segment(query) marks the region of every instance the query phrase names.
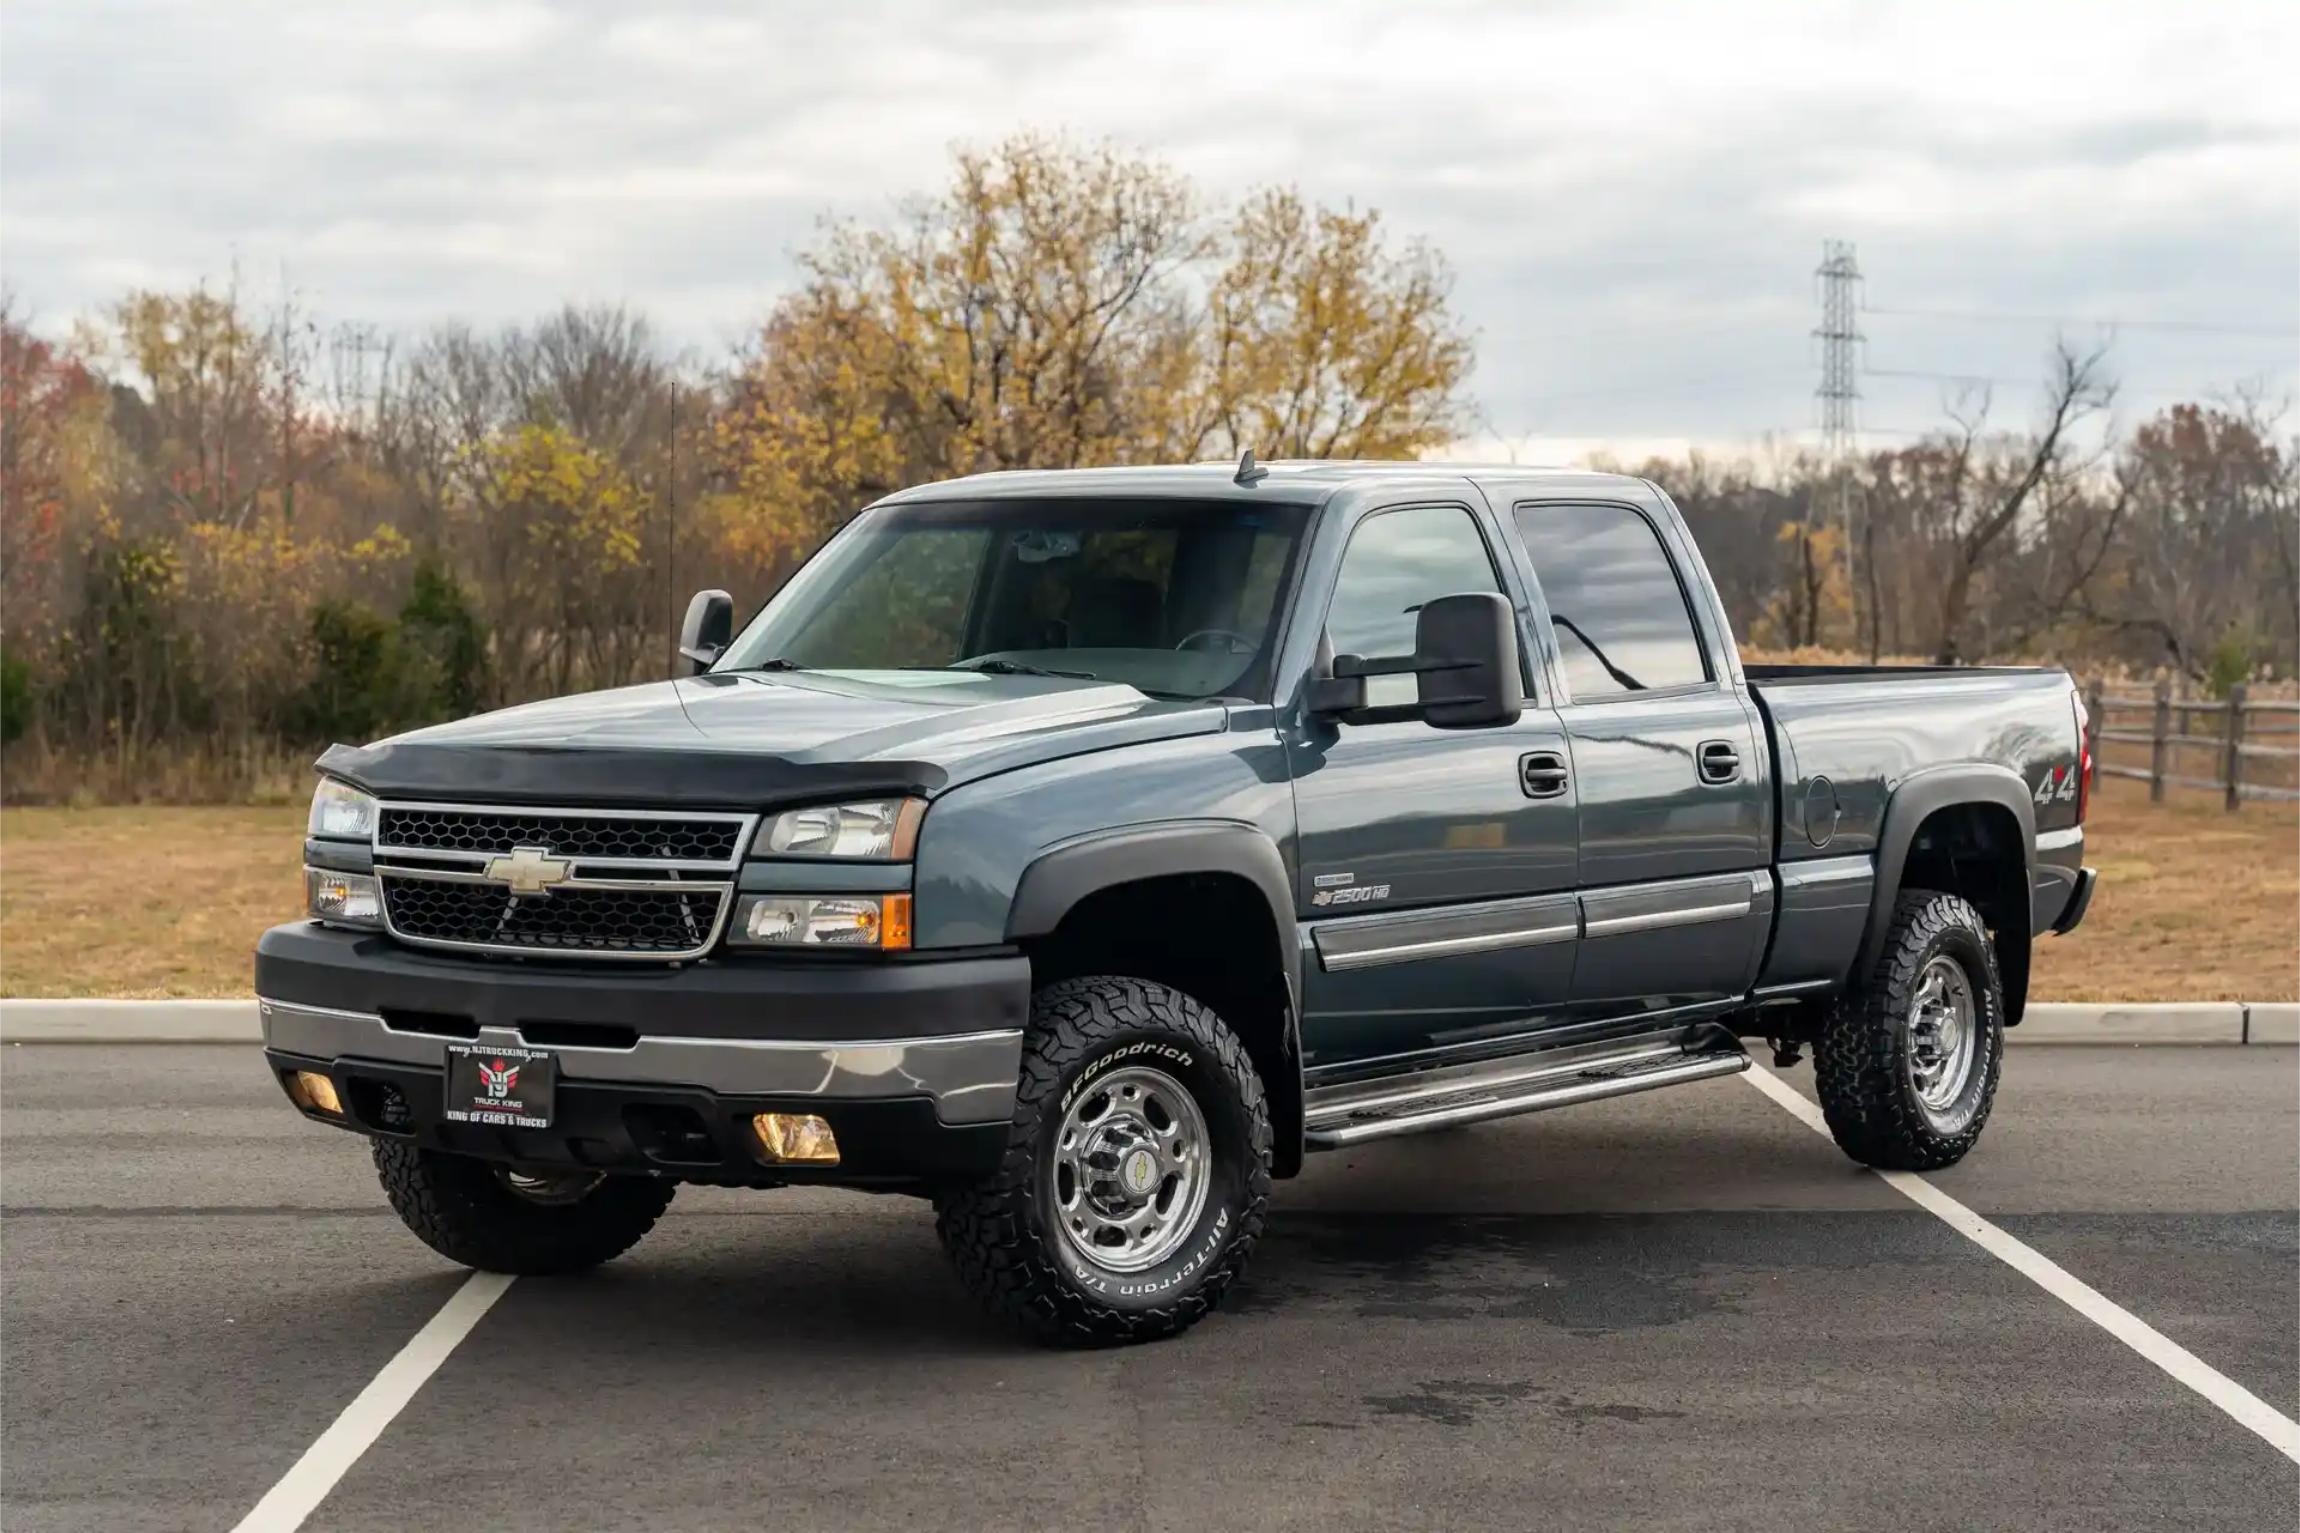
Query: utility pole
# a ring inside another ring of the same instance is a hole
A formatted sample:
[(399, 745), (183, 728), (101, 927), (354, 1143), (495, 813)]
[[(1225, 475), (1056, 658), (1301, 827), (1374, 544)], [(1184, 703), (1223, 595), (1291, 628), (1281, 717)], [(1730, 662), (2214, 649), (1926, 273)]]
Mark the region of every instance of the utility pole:
[[(1821, 342), (1820, 377), (1816, 392), (1819, 409), (1823, 456), (1829, 472), (1836, 521), (1839, 528), (1847, 602), (1853, 604), (1852, 461), (1857, 445), (1859, 347), (1864, 338), (1856, 328), (1857, 288), (1861, 278), (1852, 242), (1825, 240), (1822, 261), (1815, 271), (1821, 322), (1812, 333)], [(1809, 631), (1812, 638), (1819, 638), (1818, 587), (1810, 591)], [(1808, 537), (1813, 522), (1808, 514)]]

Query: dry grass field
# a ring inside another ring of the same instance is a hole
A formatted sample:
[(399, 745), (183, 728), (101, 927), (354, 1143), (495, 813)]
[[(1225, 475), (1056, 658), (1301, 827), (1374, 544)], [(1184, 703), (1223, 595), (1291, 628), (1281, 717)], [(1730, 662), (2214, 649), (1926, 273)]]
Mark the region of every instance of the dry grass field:
[[(207, 997), (249, 993), (251, 944), (261, 928), (296, 914), (302, 894), (297, 864), (302, 808), (129, 807), (0, 809), (0, 994), (23, 996)], [(2300, 806), (2258, 804), (2228, 816), (2213, 796), (2175, 793), (2166, 805), (2150, 806), (2144, 785), (2112, 779), (2101, 786), (2092, 815), (2088, 852), (2104, 879), (2086, 924), (2077, 934), (2040, 943), (2034, 994), (2041, 1000), (2295, 999), (2300, 989)]]

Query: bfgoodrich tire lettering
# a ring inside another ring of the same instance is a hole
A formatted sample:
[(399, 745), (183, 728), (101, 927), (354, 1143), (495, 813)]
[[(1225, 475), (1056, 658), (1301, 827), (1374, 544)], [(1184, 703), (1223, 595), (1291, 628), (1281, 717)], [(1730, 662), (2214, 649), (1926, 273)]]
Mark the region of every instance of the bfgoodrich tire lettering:
[[(1955, 1164), (1974, 1146), (1989, 1115), (2002, 1066), (2004, 1003), (1992, 942), (1980, 914), (1964, 899), (1942, 892), (1909, 889), (1897, 898), (1882, 955), (1856, 993), (1836, 1006), (1825, 1022), (1814, 1052), (1818, 1092), (1832, 1136), (1849, 1157), (1876, 1168), (1923, 1171)], [(1951, 1100), (1928, 1105), (1918, 1084), (1927, 1076), (1913, 1019), (1929, 970), (1938, 972), (1944, 960), (1961, 972), (1971, 1009), (1970, 1061)]]
[(377, 1138), (371, 1142), (379, 1179), (392, 1205), (410, 1230), (451, 1261), (483, 1270), (521, 1275), (554, 1275), (587, 1269), (624, 1253), (651, 1229), (675, 1195), (675, 1183), (642, 1176), (605, 1176), (578, 1197), (542, 1199), (521, 1194), (490, 1163)]
[[(977, 1183), (945, 1190), (936, 1198), (938, 1234), (964, 1281), (991, 1309), (1043, 1340), (1080, 1346), (1133, 1342), (1176, 1334), (1209, 1313), (1244, 1266), (1262, 1226), (1269, 1189), (1271, 1133), (1262, 1085), (1235, 1034), (1201, 1003), (1169, 987), (1121, 976), (1062, 981), (1036, 992), (1019, 1082), (1016, 1111), (998, 1171)], [(1052, 1167), (1065, 1117), (1106, 1082), (1140, 1077), (1145, 1069), (1188, 1090), (1208, 1134), (1206, 1195), (1186, 1234), (1153, 1264), (1136, 1271), (1112, 1270), (1096, 1261), (1062, 1230)]]

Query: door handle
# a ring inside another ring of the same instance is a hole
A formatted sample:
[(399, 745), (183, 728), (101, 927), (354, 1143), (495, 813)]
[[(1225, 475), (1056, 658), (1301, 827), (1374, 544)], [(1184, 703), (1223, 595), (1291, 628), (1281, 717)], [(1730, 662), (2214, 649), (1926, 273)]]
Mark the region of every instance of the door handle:
[(1724, 784), (1736, 780), (1740, 774), (1741, 758), (1732, 742), (1722, 740), (1703, 741), (1697, 748), (1698, 773), (1702, 782), (1710, 784)]
[(1541, 751), (1527, 754), (1520, 758), (1519, 769), (1521, 789), (1527, 797), (1539, 799), (1560, 797), (1566, 792), (1570, 779), (1563, 755), (1557, 752)]

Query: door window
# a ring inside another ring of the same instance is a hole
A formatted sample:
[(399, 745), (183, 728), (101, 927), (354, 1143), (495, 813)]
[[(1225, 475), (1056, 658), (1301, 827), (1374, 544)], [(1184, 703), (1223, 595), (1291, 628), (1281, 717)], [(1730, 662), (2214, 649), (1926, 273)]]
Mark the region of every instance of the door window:
[(1570, 692), (1575, 702), (1700, 683), (1710, 679), (1682, 587), (1652, 525), (1637, 511), (1611, 505), (1543, 505), (1519, 506), (1514, 513), (1548, 607)]
[[(1502, 591), (1489, 551), (1472, 515), (1459, 507), (1435, 506), (1380, 513), (1363, 520), (1354, 531), (1337, 578), (1328, 613), (1327, 630), (1334, 652), (1370, 658), (1399, 658), (1413, 654), (1419, 609), (1430, 600), (1457, 593)], [(1368, 677), (1367, 702), (1374, 707), (1409, 705), (1417, 699), (1417, 678), (1406, 675)]]

